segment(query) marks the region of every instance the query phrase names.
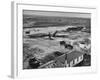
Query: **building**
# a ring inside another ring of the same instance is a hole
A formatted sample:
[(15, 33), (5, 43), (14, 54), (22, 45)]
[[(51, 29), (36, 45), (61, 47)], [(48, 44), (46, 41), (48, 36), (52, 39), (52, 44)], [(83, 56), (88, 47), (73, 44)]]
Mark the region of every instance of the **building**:
[(83, 62), (83, 55), (85, 55), (81, 52), (77, 51), (73, 51), (69, 53), (66, 55), (65, 63), (66, 67), (72, 67), (81, 62), (82, 60)]
[[(78, 63), (80, 63), (81, 61), (83, 61), (83, 53), (78, 51), (72, 51), (66, 54), (66, 53), (62, 54), (60, 52), (59, 54), (61, 54), (61, 55), (58, 56), (57, 54), (54, 58), (48, 62), (42, 65), (39, 68), (58, 68), (58, 67), (72, 67), (78, 64)], [(58, 53), (57, 53), (58, 54)], [(55, 55), (55, 54), (54, 54)]]
[(90, 54), (91, 50), (91, 43), (89, 39), (85, 39), (84, 41), (80, 41), (79, 40), (78, 45), (81, 50), (82, 51), (87, 54)]

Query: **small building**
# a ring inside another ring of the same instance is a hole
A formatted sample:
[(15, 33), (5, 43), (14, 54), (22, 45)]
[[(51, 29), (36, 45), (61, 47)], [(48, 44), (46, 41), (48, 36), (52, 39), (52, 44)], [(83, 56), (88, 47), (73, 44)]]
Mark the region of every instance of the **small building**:
[(73, 51), (67, 54), (66, 55), (65, 63), (66, 67), (72, 67), (81, 62), (82, 60), (83, 62), (83, 55), (85, 55), (81, 52), (77, 51)]
[[(59, 53), (59, 54), (62, 54), (58, 56), (59, 55), (56, 56), (54, 52), (55, 57), (56, 58), (54, 58), (50, 60), (49, 61), (45, 60), (46, 62), (38, 68), (52, 68), (65, 67), (72, 67), (76, 65), (82, 61), (83, 61), (83, 53), (78, 51), (72, 51), (70, 52), (66, 54), (67, 53), (63, 54)], [(57, 54), (58, 54), (58, 53), (57, 53)]]
[(84, 50), (89, 50), (91, 47), (91, 43), (89, 39), (85, 39), (84, 41), (79, 41), (79, 43), (78, 43), (80, 48)]

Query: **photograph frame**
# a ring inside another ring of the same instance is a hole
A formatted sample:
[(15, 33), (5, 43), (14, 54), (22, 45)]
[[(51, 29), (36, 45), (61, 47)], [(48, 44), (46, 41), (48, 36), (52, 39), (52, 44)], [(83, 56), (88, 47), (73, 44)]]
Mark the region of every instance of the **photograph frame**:
[[(68, 12), (73, 12), (86, 13), (90, 13), (91, 15), (91, 33), (92, 31), (91, 35), (92, 39), (91, 40), (91, 46), (95, 45), (95, 39), (94, 34), (95, 36), (95, 31), (92, 30), (95, 30), (95, 27), (92, 26), (96, 26), (96, 18), (97, 20), (96, 8), (92, 7), (86, 7), (82, 6), (82, 7), (73, 6), (67, 5), (69, 6), (64, 6), (48, 5), (42, 5), (36, 4), (26, 3), (12, 2), (12, 12), (11, 10), (12, 14), (12, 50), (11, 59), (12, 57), (11, 61), (12, 65), (11, 63), (11, 76), (14, 78), (18, 78), (23, 77), (21, 78), (28, 77), (32, 77), (45, 76), (46, 76), (63, 75), (75, 73), (89, 73), (96, 72), (97, 66), (96, 68), (97, 63), (96, 59), (97, 55), (96, 57), (97, 54), (93, 54), (95, 53), (94, 47), (91, 47), (91, 55), (92, 53), (91, 59), (92, 57), (91, 62), (91, 67), (83, 67), (71, 68), (65, 69), (65, 68), (49, 69), (38, 69), (40, 70), (35, 69), (31, 71), (32, 70), (23, 70), (22, 65), (22, 47), (21, 49), (22, 45), (22, 36), (23, 32), (22, 28), (23, 24), (22, 25), (23, 21), (22, 21), (23, 19), (22, 10), (38, 10), (51, 11)], [(33, 75), (34, 73), (34, 76)]]

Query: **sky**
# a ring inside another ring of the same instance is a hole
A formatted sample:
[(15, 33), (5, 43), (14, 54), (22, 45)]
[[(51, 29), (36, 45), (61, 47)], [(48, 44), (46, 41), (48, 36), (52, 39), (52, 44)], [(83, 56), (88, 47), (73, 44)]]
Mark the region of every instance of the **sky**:
[(53, 16), (66, 17), (71, 17), (84, 18), (91, 18), (91, 14), (89, 13), (77, 13), (73, 12), (75, 13), (71, 12), (57, 12), (45, 11), (41, 11), (27, 10), (23, 10), (23, 14), (26, 15), (30, 15), (43, 16)]

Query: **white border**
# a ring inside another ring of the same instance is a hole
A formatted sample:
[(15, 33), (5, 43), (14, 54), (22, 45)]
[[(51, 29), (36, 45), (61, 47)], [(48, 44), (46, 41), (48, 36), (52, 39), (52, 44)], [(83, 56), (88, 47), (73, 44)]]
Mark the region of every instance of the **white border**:
[(96, 72), (96, 54), (93, 46), (91, 49), (92, 54), (91, 57), (92, 60), (90, 61), (92, 62), (91, 67), (83, 67), (71, 68), (67, 68), (51, 69), (43, 69), (27, 70), (23, 70), (23, 66), (22, 59), (23, 59), (22, 52), (22, 40), (23, 42), (22, 38), (23, 30), (22, 32), (23, 21), (22, 10), (24, 9), (31, 10), (52, 11), (68, 12), (76, 12), (87, 13), (91, 13), (91, 27), (92, 35), (91, 33), (92, 40), (91, 38), (92, 44), (90, 45), (94, 46), (95, 45), (94, 41), (95, 39), (94, 35), (95, 37), (95, 31), (93, 31), (97, 29), (95, 28), (96, 24), (96, 18), (97, 20), (96, 15), (97, 15), (96, 12), (96, 8), (92, 8), (80, 7), (62, 6), (58, 6), (50, 5), (52, 6), (48, 5), (49, 6), (45, 5), (39, 5), (33, 4), (17, 3), (13, 3), (13, 12), (14, 20), (12, 21), (13, 23), (14, 28), (13, 29), (13, 36), (12, 34), (13, 40), (13, 48), (14, 46), (12, 53), (12, 77), (16, 78), (19, 77), (21, 78), (26, 77), (37, 77), (46, 76), (50, 75), (48, 76), (60, 75), (64, 75), (72, 73), (83, 73)]

